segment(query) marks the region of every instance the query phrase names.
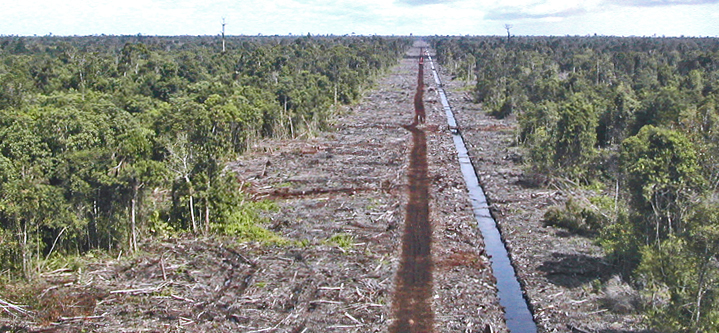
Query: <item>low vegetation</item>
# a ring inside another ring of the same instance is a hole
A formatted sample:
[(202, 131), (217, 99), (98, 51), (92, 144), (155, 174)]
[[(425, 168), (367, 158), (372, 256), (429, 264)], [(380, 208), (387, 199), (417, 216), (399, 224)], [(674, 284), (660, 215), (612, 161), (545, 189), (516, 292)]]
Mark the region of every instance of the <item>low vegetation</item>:
[(233, 235), (242, 240), (281, 242), (280, 238), (263, 228), (256, 212), (270, 207), (264, 203), (244, 202), (238, 182), (225, 165), (252, 146), (253, 141), (263, 137), (298, 137), (324, 127), (338, 105), (353, 103), (376, 75), (395, 62), (409, 45), (408, 39), (369, 37), (229, 37), (225, 53), (217, 37), (151, 37), (139, 36), (37, 37), (0, 37), (0, 266), (4, 274), (19, 274), (31, 279), (41, 273), (47, 258), (85, 254), (94, 250), (135, 252), (143, 239), (179, 232), (205, 233), (216, 232)]
[(525, 148), (528, 178), (544, 180), (544, 185), (573, 186), (571, 193), (585, 193), (588, 187), (599, 189), (601, 195), (582, 195), (571, 199), (563, 206), (551, 208), (545, 215), (545, 223), (593, 236), (606, 250), (607, 256), (627, 282), (641, 291), (644, 311), (654, 327), (662, 331), (683, 332), (706, 332), (719, 330), (719, 223), (716, 212), (719, 207), (719, 108), (719, 38), (525, 37), (502, 38), (498, 37), (435, 37), (431, 41), (439, 60), (459, 78), (476, 81), (474, 97), (490, 113), (498, 117), (516, 117), (520, 125), (515, 141)]

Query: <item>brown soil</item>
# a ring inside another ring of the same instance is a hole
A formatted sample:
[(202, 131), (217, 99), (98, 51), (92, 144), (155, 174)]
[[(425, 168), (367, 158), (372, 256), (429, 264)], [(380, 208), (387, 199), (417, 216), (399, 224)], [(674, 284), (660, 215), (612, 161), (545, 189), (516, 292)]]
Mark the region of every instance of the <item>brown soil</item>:
[(406, 208), (400, 265), (397, 274), (395, 291), (393, 301), (395, 320), (388, 330), (393, 333), (416, 332), (431, 332), (433, 328), (434, 316), (431, 307), (432, 285), (432, 257), (431, 253), (432, 229), (429, 219), (429, 186), (427, 156), (427, 143), (426, 136), (423, 130), (416, 127), (417, 123), (424, 122), (425, 114), (422, 98), (424, 89), (422, 63), (420, 57), (417, 91), (415, 95), (415, 120), (412, 125), (404, 127), (412, 133), (412, 147), (410, 152), (408, 176), (409, 186), (409, 199)]
[(467, 84), (456, 81), (448, 81), (444, 87), (477, 172), (490, 204), (490, 208), (498, 224), (521, 283), (525, 291), (540, 332), (643, 332), (642, 317), (636, 313), (630, 304), (634, 291), (619, 280), (611, 265), (604, 260), (604, 253), (593, 238), (571, 233), (565, 230), (543, 224), (543, 216), (547, 208), (556, 205), (563, 205), (569, 197), (585, 197), (592, 194), (557, 180), (546, 186), (536, 186), (535, 177), (526, 174), (522, 159), (524, 151), (515, 144), (518, 127), (516, 118), (496, 119), (482, 111), (480, 105), (472, 103)]
[[(190, 236), (144, 242), (141, 253), (128, 257), (99, 260), (76, 272), (59, 272), (65, 277), (56, 284), (50, 274), (46, 285), (38, 284), (38, 299), (49, 294), (48, 290), (69, 295), (62, 309), (42, 322), (31, 316), (14, 318), (6, 313), (0, 320), (0, 329), (64, 332), (88, 331), (99, 332), (386, 332), (395, 321), (395, 299), (406, 210), (410, 199), (410, 152), (420, 139), (401, 126), (413, 122), (413, 94), (416, 90), (418, 48), (413, 48), (399, 64), (378, 81), (375, 88), (367, 92), (360, 102), (335, 120), (333, 129), (310, 138), (261, 141), (231, 166), (255, 200), (270, 199), (277, 202), (279, 209), (266, 215), (272, 220), (266, 227), (292, 242), (288, 245), (268, 245), (238, 242), (228, 238), (198, 238)], [(434, 332), (506, 332), (487, 258), (482, 251), (483, 244), (475, 223), (444, 116), (436, 110), (429, 110), (424, 124), (418, 127), (426, 142), (426, 176), (432, 263), (430, 296), (421, 296), (429, 302), (428, 316), (433, 316)], [(93, 306), (79, 312), (62, 311), (73, 307), (74, 295), (87, 295), (90, 289)]]
[[(419, 48), (413, 48), (352, 110), (337, 118), (332, 129), (310, 138), (262, 141), (231, 166), (255, 200), (266, 199), (276, 201), (281, 209), (267, 214), (271, 221), (266, 227), (292, 242), (285, 246), (241, 243), (229, 238), (198, 238), (188, 235), (170, 239), (146, 241), (137, 255), (95, 261), (81, 270), (50, 272), (32, 286), (42, 307), (29, 315), (0, 313), (0, 331), (92, 332), (387, 332), (392, 325), (403, 327), (402, 315), (396, 311), (409, 299), (402, 296), (401, 254), (407, 243), (403, 231), (414, 226), (405, 211), (411, 211), (413, 170), (410, 153), (425, 141), (427, 191), (430, 243), (431, 263), (431, 275), (417, 279), (431, 283), (431, 295), (419, 296), (431, 305), (421, 310), (433, 322), (434, 332), (507, 332), (490, 269), (469, 203), (444, 114), (430, 85), (425, 98), (427, 116), (425, 124), (410, 132), (401, 126), (412, 122)], [(542, 188), (527, 186), (521, 163), (522, 150), (515, 146), (516, 120), (490, 118), (468, 99), (464, 84), (442, 78), (472, 158), (531, 304), (540, 332), (635, 332), (641, 329), (640, 317), (629, 308), (611, 307), (613, 293), (602, 285), (616, 280), (593, 239), (542, 225), (544, 210), (573, 196), (565, 187)]]

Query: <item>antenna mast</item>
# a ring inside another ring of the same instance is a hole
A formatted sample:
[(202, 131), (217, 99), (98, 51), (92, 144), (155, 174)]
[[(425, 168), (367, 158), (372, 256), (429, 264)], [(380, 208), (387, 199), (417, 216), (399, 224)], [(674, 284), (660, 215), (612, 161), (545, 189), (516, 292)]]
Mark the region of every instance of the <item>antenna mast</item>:
[(225, 28), (226, 22), (225, 24), (225, 19), (223, 16), (222, 21), (222, 52), (224, 53), (226, 52), (225, 43)]

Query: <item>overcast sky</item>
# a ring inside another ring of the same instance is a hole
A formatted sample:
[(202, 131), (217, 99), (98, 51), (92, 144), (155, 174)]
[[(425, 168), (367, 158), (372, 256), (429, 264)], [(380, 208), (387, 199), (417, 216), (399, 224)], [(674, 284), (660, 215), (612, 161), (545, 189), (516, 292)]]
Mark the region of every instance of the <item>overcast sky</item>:
[(719, 0), (586, 0), (582, 1), (552, 0), (251, 0), (0, 0), (0, 35), (97, 35), (101, 34), (128, 35), (215, 35), (220, 33), (223, 16), (227, 22), (226, 33), (230, 35), (344, 34), (417, 35), (505, 35), (505, 24), (512, 24), (511, 32), (515, 35), (586, 35), (590, 34), (628, 36), (719, 36)]

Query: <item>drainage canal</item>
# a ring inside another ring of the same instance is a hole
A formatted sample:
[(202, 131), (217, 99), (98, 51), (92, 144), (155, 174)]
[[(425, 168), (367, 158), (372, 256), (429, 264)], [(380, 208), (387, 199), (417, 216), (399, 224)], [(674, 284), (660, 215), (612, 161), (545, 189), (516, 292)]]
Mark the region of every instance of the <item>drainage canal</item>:
[(467, 186), (474, 213), (484, 240), (486, 252), (490, 257), (493, 274), (497, 281), (498, 295), (500, 299), (500, 305), (505, 309), (505, 320), (510, 332), (517, 333), (536, 332), (537, 328), (522, 292), (521, 287), (517, 279), (514, 268), (511, 263), (495, 221), (491, 215), (485, 194), (481, 186), (469, 155), (444, 91), (439, 77), (431, 57), (427, 55), (444, 111), (445, 111), (449, 125), (457, 151), (461, 170)]
[(401, 260), (396, 279), (396, 289), (393, 303), (395, 319), (389, 329), (390, 333), (421, 332), (433, 332), (434, 318), (431, 306), (432, 288), (432, 259), (430, 250), (432, 230), (429, 221), (429, 188), (426, 135), (423, 130), (416, 127), (418, 123), (424, 121), (424, 106), (422, 102), (423, 84), (422, 59), (420, 55), (417, 93), (415, 97), (415, 119), (411, 125), (404, 126), (412, 135), (412, 145), (410, 156), (408, 176), (409, 184), (409, 201), (406, 208), (404, 230), (402, 240)]

